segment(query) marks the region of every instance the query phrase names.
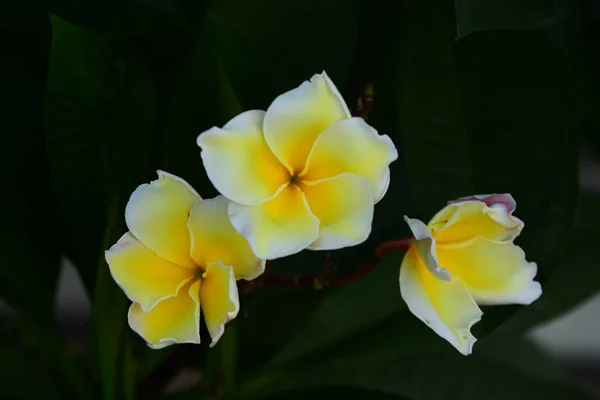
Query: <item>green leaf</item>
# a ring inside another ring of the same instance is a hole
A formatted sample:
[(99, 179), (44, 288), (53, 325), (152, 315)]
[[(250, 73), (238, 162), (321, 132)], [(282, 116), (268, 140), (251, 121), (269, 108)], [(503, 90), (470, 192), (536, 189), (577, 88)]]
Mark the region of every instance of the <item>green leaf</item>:
[(600, 291), (600, 272), (597, 267), (597, 252), (600, 245), (600, 214), (598, 210), (600, 206), (600, 195), (594, 194), (582, 194), (579, 198), (575, 221), (569, 232), (569, 236), (560, 246), (564, 251), (557, 263), (557, 266), (550, 278), (544, 283), (542, 296), (530, 306), (519, 310), (515, 315), (490, 336), (490, 341), (496, 336), (514, 334), (525, 330), (563, 314)]
[(318, 365), (312, 364), (290, 371), (285, 379), (273, 382), (271, 386), (254, 394), (274, 395), (284, 391), (333, 386), (349, 386), (403, 396), (412, 399), (515, 399), (529, 399), (533, 393), (543, 399), (590, 399), (594, 397), (573, 387), (561, 373), (557, 373), (553, 363), (534, 347), (526, 343), (512, 342), (495, 342), (493, 351), (479, 351), (468, 357), (462, 356), (454, 350), (406, 355), (402, 324), (376, 332), (371, 341), (355, 341), (353, 347), (349, 344), (337, 354), (322, 359)]
[[(93, 311), (93, 325), (100, 376), (102, 387), (102, 398), (106, 400), (115, 399), (117, 395), (119, 363), (123, 350), (125, 335), (126, 318), (128, 302), (121, 290), (113, 280), (103, 254), (99, 261), (98, 274), (94, 296)], [(112, 204), (104, 239), (104, 248), (108, 248), (118, 237), (118, 203), (116, 195)], [(122, 374), (125, 378), (129, 372)]]
[(455, 0), (457, 27), (457, 39), (477, 31), (500, 29), (529, 29), (542, 28), (555, 23), (567, 15), (571, 8), (572, 0), (548, 0), (534, 1), (512, 0)]
[[(261, 90), (246, 107), (253, 108), (266, 109), (273, 99), (284, 92), (293, 89), (316, 73), (326, 70), (343, 94), (350, 84), (349, 80), (353, 73), (353, 65), (356, 55), (355, 51), (358, 40), (358, 26), (361, 2), (357, 0), (347, 1), (338, 0), (323, 2), (316, 0), (294, 1), (261, 0), (250, 2), (239, 0), (226, 0), (213, 3), (211, 9), (219, 19), (243, 36), (254, 49), (267, 77)], [(245, 80), (252, 80), (255, 76), (244, 76)]]
[(309, 314), (272, 360), (272, 365), (281, 365), (301, 357), (305, 357), (326, 347), (334, 345), (350, 337), (354, 337), (391, 318), (397, 318), (399, 313), (405, 306), (400, 296), (397, 282), (401, 258), (401, 253), (388, 253), (384, 258), (373, 270), (362, 277), (352, 282), (333, 289), (328, 289), (325, 297)]
[(179, 0), (167, 0), (159, 2), (148, 0), (89, 0), (84, 3), (72, 0), (51, 0), (50, 5), (50, 12), (70, 22), (109, 37), (137, 36), (166, 29), (189, 29), (189, 22)]
[(58, 242), (56, 232), (56, 218), (41, 125), (46, 58), (35, 51), (38, 42), (24, 36), (0, 33), (0, 59), (11, 61), (0, 63), (0, 117), (4, 151), (0, 161), (0, 167), (5, 173), (0, 205), (4, 215), (0, 230), (0, 296), (27, 319), (34, 326), (54, 338), (59, 338), (54, 315), (54, 296), (60, 263)]
[[(543, 30), (525, 31), (492, 31), (470, 36), (458, 42), (453, 41), (454, 19), (452, 6), (440, 1), (438, 6), (405, 2), (380, 11), (378, 37), (384, 37), (397, 43), (398, 48), (382, 49), (376, 65), (384, 65), (376, 75), (375, 92), (383, 85), (385, 92), (374, 100), (373, 116), (386, 121), (397, 118), (396, 124), (402, 135), (398, 147), (402, 149), (405, 158), (412, 206), (405, 214), (427, 221), (449, 201), (462, 195), (510, 192), (516, 199), (518, 206), (515, 214), (527, 224), (517, 243), (523, 247), (529, 260), (537, 262), (539, 268), (538, 279), (543, 283), (551, 275), (562, 250), (560, 245), (572, 220), (577, 193), (577, 156), (578, 148), (573, 100), (568, 89), (569, 75)], [(485, 319), (474, 327), (478, 338), (493, 329), (515, 311), (517, 307), (496, 307), (486, 311)], [(391, 210), (388, 219), (399, 226), (404, 222)], [(388, 71), (394, 67), (398, 71), (395, 75)]]
[(124, 329), (126, 321), (127, 299), (111, 277), (103, 254), (125, 231), (122, 214), (130, 194), (136, 186), (155, 178), (149, 165), (159, 142), (156, 135), (157, 96), (151, 72), (135, 45), (122, 42), (109, 42), (94, 33), (53, 17), (54, 36), (47, 84), (46, 115), (46, 134), (54, 188), (59, 208), (66, 251), (80, 271), (88, 291), (94, 293), (93, 308), (94, 333), (103, 399), (115, 398), (118, 386), (120, 353), (123, 349)]
[(303, 400), (308, 398), (313, 399), (321, 399), (325, 400), (335, 398), (342, 398), (346, 400), (357, 399), (391, 400), (402, 400), (404, 397), (384, 393), (376, 391), (357, 388), (349, 386), (347, 387), (321, 387), (314, 389), (306, 389), (289, 392), (280, 393), (275, 396), (266, 397), (266, 400), (273, 400), (277, 399), (288, 400)]
[(47, 81), (45, 119), (47, 150), (51, 168), (53, 188), (57, 201), (65, 250), (79, 270), (88, 292), (93, 292), (97, 263), (105, 249), (102, 242), (108, 215), (108, 208), (116, 191), (121, 189), (120, 206), (124, 206), (130, 192), (138, 185), (151, 178), (150, 161), (153, 149), (159, 144), (156, 138), (156, 93), (150, 72), (134, 46), (117, 47), (91, 32), (53, 16), (53, 41)]
[(11, 348), (4, 344), (0, 348), (0, 363), (4, 371), (0, 376), (0, 394), (3, 399), (38, 399), (57, 400), (61, 398), (48, 379), (38, 367), (29, 360), (15, 347)]

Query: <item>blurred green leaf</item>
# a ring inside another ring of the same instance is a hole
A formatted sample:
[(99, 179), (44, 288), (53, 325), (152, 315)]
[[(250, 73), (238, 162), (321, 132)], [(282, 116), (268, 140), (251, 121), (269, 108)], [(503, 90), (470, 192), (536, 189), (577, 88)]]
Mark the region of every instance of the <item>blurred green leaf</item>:
[(547, 399), (590, 399), (594, 397), (575, 388), (564, 378), (556, 374), (553, 363), (534, 347), (527, 343), (507, 342), (495, 342), (493, 352), (479, 351), (468, 357), (462, 356), (453, 349), (449, 352), (445, 351), (418, 352), (407, 357), (402, 326), (398, 325), (376, 333), (376, 340), (354, 342), (354, 346), (348, 344), (335, 355), (324, 356), (318, 365), (312, 364), (288, 372), (285, 378), (274, 382), (256, 395), (277, 394), (286, 391), (304, 388), (317, 388), (331, 386), (349, 386), (403, 396), (412, 399), (514, 399), (529, 399), (534, 392), (536, 397)]
[(75, 0), (50, 0), (50, 13), (57, 15), (62, 19), (109, 37), (137, 36), (166, 29), (189, 29), (189, 22), (186, 17), (185, 12), (179, 0), (166, 0), (162, 1), (142, 0), (90, 0), (83, 2)]
[(171, 80), (171, 90), (167, 95), (165, 107), (165, 115), (162, 127), (162, 140), (160, 164), (162, 169), (183, 177), (205, 198), (213, 197), (217, 194), (202, 167), (199, 147), (195, 144), (198, 135), (216, 125), (221, 126), (243, 110), (241, 106), (222, 63), (216, 41), (216, 33), (213, 25), (205, 20), (198, 29), (184, 44), (181, 56), (174, 71), (165, 78)]
[(275, 365), (284, 364), (292, 360), (309, 355), (322, 349), (327, 346), (335, 345), (344, 340), (362, 333), (385, 320), (396, 317), (405, 306), (400, 296), (397, 281), (402, 254), (394, 252), (386, 254), (384, 258), (373, 270), (357, 280), (336, 288), (328, 289), (325, 297), (303, 320), (297, 329), (271, 361)]
[(124, 328), (126, 321), (127, 299), (112, 279), (103, 254), (125, 231), (122, 215), (129, 194), (140, 184), (152, 179), (150, 161), (158, 146), (155, 127), (157, 99), (152, 75), (136, 47), (123, 42), (110, 43), (96, 34), (53, 16), (54, 36), (48, 77), (46, 107), (46, 134), (54, 187), (61, 218), (66, 251), (79, 269), (89, 292), (94, 292), (93, 312), (97, 357), (102, 385), (102, 394), (105, 399), (115, 398), (118, 385), (118, 364), (123, 346)]
[(546, 27), (560, 20), (570, 11), (572, 0), (542, 0), (534, 1), (512, 0), (455, 0), (457, 27), (457, 38), (461, 38), (476, 31), (499, 29), (530, 29)]
[(48, 15), (48, 2), (43, 0), (22, 0), (20, 1), (5, 1), (0, 4), (0, 29), (8, 31), (39, 36), (44, 36), (48, 34), (50, 30), (50, 25)]
[(65, 250), (79, 270), (88, 291), (93, 292), (97, 263), (105, 249), (102, 242), (108, 215), (108, 207), (116, 190), (121, 189), (120, 205), (124, 205), (128, 195), (137, 185), (150, 178), (149, 160), (158, 142), (155, 135), (156, 97), (151, 75), (135, 48), (121, 48), (113, 46), (96, 34), (53, 16), (53, 42), (46, 90), (46, 137), (54, 190), (61, 219)]
[[(260, 93), (256, 93), (251, 104), (245, 104), (246, 107), (264, 109), (279, 95), (298, 86), (301, 82), (308, 79), (314, 74), (326, 70), (343, 94), (350, 83), (358, 38), (358, 24), (360, 13), (360, 0), (345, 1), (339, 0), (323, 2), (316, 0), (293, 1), (261, 0), (250, 2), (242, 0), (222, 0), (211, 5), (211, 10), (225, 23), (247, 39), (265, 68), (266, 79)], [(253, 80), (254, 76), (244, 76), (245, 80)]]
[[(440, 1), (437, 6), (404, 2), (379, 10), (379, 35), (397, 43), (398, 48), (391, 48), (388, 55), (382, 46), (377, 64), (386, 66), (376, 71), (375, 94), (373, 115), (381, 120), (398, 119), (397, 125), (401, 132), (401, 140), (398, 144), (405, 157), (413, 214), (407, 214), (427, 221), (450, 200), (464, 195), (511, 192), (518, 204), (516, 215), (526, 222), (526, 227), (518, 242), (525, 250), (529, 260), (537, 262), (539, 267), (538, 279), (543, 283), (552, 273), (568, 228), (572, 220), (577, 192), (577, 130), (571, 94), (568, 89), (569, 75), (543, 31), (490, 31), (467, 37), (457, 43), (453, 41), (454, 11), (451, 5)], [(496, 307), (486, 311), (485, 319), (474, 327), (478, 338), (493, 329), (515, 311), (517, 307)], [(401, 216), (390, 207), (389, 215), (390, 223), (402, 224)], [(379, 98), (377, 89), (383, 85), (385, 89)], [(389, 72), (394, 64), (398, 73)], [(387, 86), (395, 85), (396, 93)], [(385, 207), (378, 212), (387, 213)]]
[(54, 318), (54, 294), (60, 265), (57, 226), (41, 124), (46, 57), (35, 52), (37, 41), (24, 36), (0, 32), (0, 59), (6, 60), (0, 64), (0, 129), (3, 133), (3, 145), (5, 150), (0, 158), (0, 167), (5, 173), (0, 206), (5, 211), (0, 230), (0, 297), (27, 318), (31, 325), (55, 339), (59, 338)]
[[(119, 369), (119, 362), (123, 356), (128, 356), (123, 354), (128, 301), (112, 278), (103, 253), (99, 261), (98, 274), (94, 296), (93, 311), (93, 325), (102, 390), (102, 398), (106, 400), (117, 398), (117, 391), (119, 378), (126, 378), (123, 383), (127, 384), (128, 375), (132, 371), (122, 371), (122, 376), (118, 375)], [(104, 248), (108, 249), (119, 236), (118, 227), (118, 215), (119, 211), (117, 197), (115, 196), (112, 203), (104, 238)]]
[(490, 336), (490, 341), (497, 335), (507, 335), (522, 332), (531, 327), (561, 315), (600, 291), (600, 271), (597, 267), (597, 253), (600, 246), (600, 214), (598, 210), (600, 206), (600, 195), (594, 194), (582, 194), (579, 198), (575, 220), (569, 232), (568, 238), (558, 245), (564, 250), (553, 273), (543, 286), (543, 293), (539, 300), (527, 307), (520, 309), (517, 313)]
[(0, 348), (0, 365), (2, 365), (2, 374), (0, 374), (0, 397), (3, 399), (38, 399), (57, 400), (61, 398), (52, 384), (49, 377), (43, 375), (42, 371), (29, 360), (16, 348), (3, 344)]
[(275, 396), (266, 397), (266, 400), (273, 400), (277, 399), (286, 400), (303, 400), (308, 398), (313, 399), (320, 399), (327, 400), (333, 398), (342, 398), (346, 400), (356, 399), (393, 400), (402, 400), (404, 397), (385, 393), (348, 386), (349, 387), (322, 387), (315, 389), (306, 389), (290, 392), (280, 393)]

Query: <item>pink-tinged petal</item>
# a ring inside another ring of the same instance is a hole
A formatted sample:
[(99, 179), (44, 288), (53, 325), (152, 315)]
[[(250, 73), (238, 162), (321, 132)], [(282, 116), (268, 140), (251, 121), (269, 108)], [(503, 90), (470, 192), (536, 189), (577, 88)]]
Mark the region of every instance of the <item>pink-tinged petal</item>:
[(516, 202), (512, 196), (512, 195), (506, 193), (502, 194), (497, 194), (475, 195), (464, 197), (459, 198), (448, 203), (451, 204), (459, 202), (470, 201), (481, 201), (485, 203), (488, 207), (500, 206), (504, 208), (507, 213), (512, 213), (516, 208)]
[(243, 113), (230, 120), (222, 129), (215, 127), (199, 135), (197, 139), (197, 145), (202, 148), (201, 155), (204, 166), (209, 178), (217, 190), (227, 198), (238, 203), (246, 205), (254, 205), (273, 197), (278, 190), (290, 180), (290, 174), (284, 165), (280, 163), (268, 147), (263, 135), (262, 128), (265, 112), (257, 110), (251, 110)]
[(352, 117), (341, 95), (329, 77), (324, 73), (315, 75), (308, 81), (303, 82), (300, 86), (277, 97), (267, 110), (264, 121), (264, 131), (265, 139), (270, 148), (280, 161), (291, 171), (297, 174), (304, 170), (305, 164), (316, 138), (328, 127), (337, 121)]
[(410, 247), (403, 260), (400, 272), (400, 286), (401, 294), (410, 311), (441, 337), (445, 339), (464, 355), (471, 354), (473, 345), (477, 339), (470, 332), (471, 327), (481, 319), (482, 313), (472, 297), (463, 281), (459, 278), (452, 277), (448, 280), (441, 279), (432, 273), (430, 267), (424, 264), (415, 245)]
[(301, 183), (300, 187), (306, 197), (310, 210), (320, 221), (318, 239), (310, 244), (309, 248), (314, 250), (335, 249), (351, 246), (364, 242), (370, 234), (373, 216), (373, 200), (369, 181), (364, 177), (348, 173), (344, 173), (333, 178)]
[(229, 206), (229, 215), (231, 223), (235, 228), (249, 243), (254, 253), (258, 258), (269, 260), (294, 254), (306, 248), (319, 237), (319, 220), (310, 210), (305, 196), (297, 185), (289, 185), (275, 197), (268, 201), (255, 206), (246, 206), (231, 202)]
[(186, 227), (189, 214), (192, 208), (201, 198), (193, 188), (182, 179), (176, 176), (162, 171), (158, 171), (159, 179), (147, 184), (140, 185), (132, 194), (126, 207), (125, 214), (126, 223), (132, 234), (149, 249), (155, 252), (157, 256), (180, 266), (194, 268), (195, 264), (190, 255), (190, 234)]
[(477, 237), (461, 246), (454, 245), (450, 246), (438, 245), (438, 254), (440, 262), (453, 276), (460, 276), (467, 286), (478, 304), (485, 305), (514, 304), (530, 304), (541, 296), (542, 292), (541, 285), (534, 280), (537, 270), (537, 265), (532, 262), (527, 262), (523, 250), (512, 243), (491, 241), (482, 237)]
[(220, 261), (207, 266), (206, 272), (203, 275), (202, 287), (200, 289), (200, 301), (202, 305), (202, 312), (210, 335), (212, 339), (211, 348), (215, 345), (224, 333), (224, 328), (226, 324), (237, 316), (239, 309), (239, 302), (237, 286), (233, 270), (230, 266), (223, 265)]
[(181, 288), (187, 284), (194, 276), (195, 271), (193, 269), (181, 267), (175, 264), (157, 257), (155, 253), (150, 250), (128, 232), (119, 239), (117, 243), (105, 252), (105, 257), (110, 269), (111, 275), (127, 296), (131, 300), (139, 305), (143, 311), (149, 311), (157, 303), (167, 298), (176, 296)]
[(482, 237), (492, 241), (507, 242), (513, 241), (520, 233), (524, 225), (522, 221), (512, 215), (509, 207), (513, 207), (508, 197), (499, 198), (502, 202), (489, 203), (476, 199), (467, 199), (450, 203), (433, 217), (429, 223), (428, 227), (439, 244), (447, 245), (460, 243), (471, 240), (476, 237)]
[(228, 212), (229, 201), (224, 196), (218, 196), (213, 199), (204, 200), (193, 207), (188, 223), (188, 227), (192, 236), (192, 257), (198, 265), (204, 266), (219, 261), (226, 265), (232, 265), (236, 279), (252, 280), (264, 272), (265, 260), (260, 260), (255, 256), (246, 239), (237, 232), (230, 222)]
[(148, 312), (144, 312), (138, 303), (133, 303), (129, 310), (128, 318), (130, 327), (144, 339), (150, 348), (159, 349), (178, 343), (200, 343), (199, 322), (200, 310), (199, 290), (202, 282), (198, 279), (184, 288), (177, 296), (163, 300)]
[(368, 179), (370, 184), (374, 203), (378, 202), (384, 195), (389, 184), (390, 173), (389, 164), (398, 158), (398, 153), (391, 139), (386, 135), (379, 135), (377, 131), (366, 123), (362, 118), (355, 118), (340, 120), (326, 128), (315, 141), (314, 146), (309, 155), (305, 170), (301, 177), (305, 180), (312, 181), (330, 178), (346, 172), (356, 174)]

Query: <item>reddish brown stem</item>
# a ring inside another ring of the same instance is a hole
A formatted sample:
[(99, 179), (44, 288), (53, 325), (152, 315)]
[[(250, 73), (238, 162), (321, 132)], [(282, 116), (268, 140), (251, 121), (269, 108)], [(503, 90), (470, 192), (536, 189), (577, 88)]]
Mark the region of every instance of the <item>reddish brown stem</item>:
[(293, 288), (311, 288), (319, 291), (323, 286), (336, 285), (341, 285), (358, 279), (365, 275), (376, 267), (385, 253), (390, 250), (399, 250), (403, 251), (408, 249), (414, 240), (413, 236), (401, 239), (393, 240), (381, 243), (375, 250), (372, 258), (360, 268), (347, 274), (338, 276), (334, 276), (335, 267), (332, 266), (331, 256), (326, 253), (324, 272), (316, 274), (280, 274), (269, 272), (262, 275), (259, 279), (246, 283), (245, 292), (251, 291), (262, 286), (273, 286)]

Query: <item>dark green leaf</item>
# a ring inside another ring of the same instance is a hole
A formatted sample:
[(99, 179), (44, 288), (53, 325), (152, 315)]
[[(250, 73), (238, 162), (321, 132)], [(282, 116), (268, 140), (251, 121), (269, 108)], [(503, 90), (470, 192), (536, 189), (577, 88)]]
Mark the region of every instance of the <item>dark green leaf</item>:
[(46, 137), (54, 190), (58, 205), (66, 251), (77, 267), (89, 292), (94, 288), (97, 262), (105, 249), (102, 242), (108, 215), (108, 208), (116, 190), (121, 189), (120, 206), (124, 205), (130, 192), (139, 184), (151, 178), (149, 163), (152, 150), (158, 144), (155, 135), (156, 95), (150, 73), (135, 48), (116, 48), (98, 35), (54, 17), (53, 22), (53, 43), (48, 75), (46, 99)]
[(16, 348), (11, 348), (4, 344), (0, 348), (0, 361), (3, 371), (0, 375), (0, 396), (4, 399), (38, 399), (57, 400), (61, 398), (51, 383), (48, 376), (44, 376), (42, 371), (29, 360)]
[[(402, 136), (399, 146), (405, 155), (413, 212), (409, 215), (426, 221), (449, 201), (461, 195), (511, 192), (519, 205), (515, 214), (527, 224), (518, 242), (525, 250), (529, 260), (537, 262), (539, 267), (538, 279), (543, 283), (552, 273), (561, 250), (560, 245), (571, 223), (577, 191), (577, 139), (568, 72), (542, 30), (528, 31), (492, 31), (470, 36), (457, 43), (453, 42), (454, 14), (451, 5), (440, 1), (438, 6), (405, 2), (381, 12), (380, 35), (396, 42), (400, 50), (392, 49), (388, 58), (382, 50), (378, 65), (388, 64), (380, 71), (387, 80), (391, 75), (399, 94), (387, 89), (381, 98), (375, 95), (373, 114), (386, 121), (396, 116)], [(479, 337), (493, 329), (509, 315), (515, 311), (515, 307), (497, 307), (486, 311), (485, 319), (475, 327)], [(389, 73), (390, 63), (399, 71), (397, 76)], [(400, 215), (393, 217), (390, 209), (390, 218), (400, 226)], [(400, 22), (392, 25), (393, 18)]]
[(384, 400), (401, 400), (404, 398), (399, 396), (385, 393), (348, 386), (349, 387), (322, 387), (314, 389), (306, 389), (282, 393), (272, 396), (266, 397), (267, 400), (273, 400), (277, 399), (286, 400), (304, 400), (308, 398), (317, 400), (320, 399), (326, 400), (334, 398), (342, 398), (346, 400), (350, 400), (354, 399), (359, 400), (365, 399)]
[[(243, 104), (247, 107), (265, 109), (275, 97), (298, 86), (301, 82), (308, 79), (314, 74), (326, 70), (344, 95), (351, 76), (358, 36), (358, 24), (360, 12), (360, 0), (323, 2), (316, 0), (294, 1), (261, 0), (250, 2), (239, 0), (226, 0), (213, 3), (212, 9), (217, 16), (247, 39), (268, 75), (260, 92), (253, 97), (251, 104)], [(253, 80), (254, 76), (246, 76), (245, 80)]]
[(536, 397), (547, 399), (590, 399), (594, 397), (575, 388), (553, 367), (553, 363), (534, 347), (526, 343), (510, 342), (495, 342), (493, 351), (479, 351), (468, 357), (462, 356), (454, 350), (437, 352), (433, 350), (407, 355), (402, 325), (397, 325), (375, 333), (372, 342), (360, 341), (341, 349), (339, 353), (322, 359), (320, 365), (311, 364), (297, 370), (291, 370), (285, 379), (276, 381), (262, 393), (274, 394), (293, 389), (335, 386), (349, 386), (403, 396), (412, 399), (519, 399), (529, 399), (534, 392)]
[(476, 31), (500, 29), (527, 29), (542, 28), (557, 22), (570, 11), (572, 0), (540, 0), (534, 1), (512, 0), (455, 0), (457, 23), (457, 39)]
[(46, 59), (34, 50), (37, 42), (23, 36), (0, 33), (0, 58), (6, 62), (0, 63), (0, 115), (4, 151), (0, 161), (0, 168), (5, 172), (0, 206), (4, 211), (3, 221), (0, 225), (0, 296), (28, 319), (31, 324), (54, 338), (58, 335), (54, 318), (53, 302), (60, 261), (56, 230), (56, 220), (41, 123)]
[(600, 290), (600, 271), (597, 267), (597, 253), (600, 246), (600, 214), (597, 210), (600, 206), (600, 195), (590, 194), (582, 194), (579, 199), (575, 221), (569, 233), (568, 239), (558, 245), (564, 250), (562, 257), (558, 260), (556, 269), (543, 286), (543, 295), (530, 306), (519, 310), (515, 315), (490, 336), (490, 341), (496, 335), (505, 335), (523, 331), (535, 325), (556, 317), (564, 313), (585, 300)]
[(397, 282), (401, 258), (401, 253), (389, 253), (372, 271), (357, 280), (334, 289), (328, 289), (326, 296), (310, 313), (273, 359), (273, 364), (284, 364), (294, 359), (309, 355), (325, 347), (336, 344), (343, 340), (360, 334), (379, 323), (394, 317), (398, 317), (399, 311), (405, 306), (399, 295), (399, 288)]

